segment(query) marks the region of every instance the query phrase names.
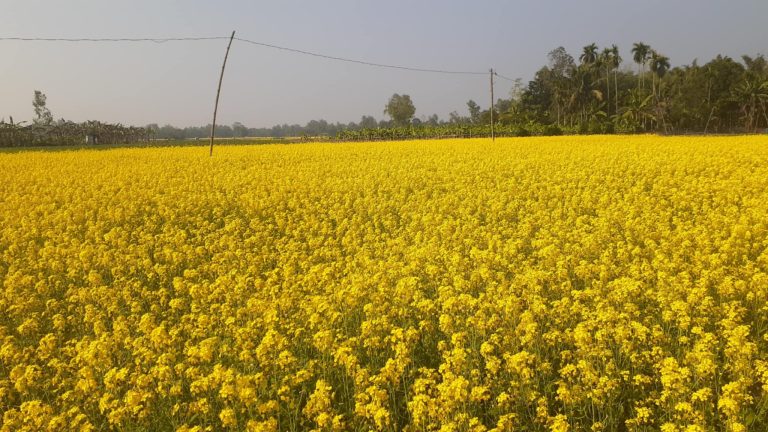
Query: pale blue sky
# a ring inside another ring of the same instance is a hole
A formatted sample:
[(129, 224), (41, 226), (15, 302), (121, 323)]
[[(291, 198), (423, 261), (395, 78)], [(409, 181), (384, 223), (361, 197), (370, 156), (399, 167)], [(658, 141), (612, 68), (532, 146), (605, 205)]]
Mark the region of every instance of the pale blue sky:
[[(696, 57), (703, 63), (719, 53), (738, 58), (743, 54), (768, 54), (768, 0), (756, 0), (538, 1), (352, 1), (220, 1), (0, 0), (0, 36), (45, 37), (138, 37), (225, 36), (235, 29), (239, 37), (337, 56), (417, 67), (485, 71), (492, 66), (506, 76), (528, 80), (546, 61), (546, 53), (562, 44), (575, 58), (583, 46), (595, 41), (600, 47), (617, 43), (625, 60), (624, 67), (634, 67), (629, 50), (633, 42), (642, 40), (671, 58), (672, 66), (689, 63)], [(38, 89), (48, 94), (48, 104), (55, 117), (79, 121), (90, 119), (140, 125), (152, 122), (182, 126), (208, 124), (226, 40), (200, 42), (97, 44), (0, 41), (0, 117), (31, 120), (33, 90)], [(439, 75), (383, 69), (331, 61), (234, 42), (222, 91), (218, 123), (229, 124), (237, 120), (253, 128), (281, 123), (302, 123), (319, 118), (341, 122), (358, 121), (363, 113), (383, 119), (383, 105), (394, 92), (412, 95), (419, 117), (437, 113), (444, 119), (450, 111), (466, 112), (466, 100), (475, 99), (483, 108), (488, 106), (488, 77)], [(500, 80), (496, 95), (507, 95), (510, 84)]]

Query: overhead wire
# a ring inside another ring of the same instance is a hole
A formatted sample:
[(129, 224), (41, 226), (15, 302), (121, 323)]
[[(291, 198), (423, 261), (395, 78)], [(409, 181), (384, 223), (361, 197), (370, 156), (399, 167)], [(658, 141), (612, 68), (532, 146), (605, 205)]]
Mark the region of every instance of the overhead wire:
[(498, 72), (494, 72), (494, 75), (498, 77), (511, 82), (515, 82), (516, 80), (505, 76), (497, 73)]
[(212, 37), (182, 37), (160, 38), (56, 38), (24, 37), (0, 37), (0, 41), (29, 41), (52, 42), (147, 42), (162, 43), (174, 41), (192, 41), (213, 40), (230, 39), (226, 36), (216, 36)]
[[(253, 45), (332, 60), (369, 66), (417, 72), (459, 75), (485, 75), (489, 72), (427, 68), (381, 63), (342, 57), (262, 42), (235, 36), (235, 40)], [(184, 41), (225, 40), (230, 36), (211, 36), (209, 37), (177, 37), (155, 38), (87, 38), (41, 37), (0, 37), (0, 41), (50, 42), (147, 42), (160, 43)], [(504, 79), (512, 80), (496, 73), (496, 75)]]
[[(368, 66), (417, 72), (457, 75), (466, 75), (485, 76), (488, 72), (426, 68), (380, 63), (330, 55), (272, 44), (234, 36), (234, 31), (232, 36), (186, 37), (148, 38), (72, 38), (14, 37), (0, 37), (0, 41), (48, 42), (72, 42), (76, 43), (85, 42), (146, 42), (161, 43), (183, 41), (223, 40), (230, 39), (253, 45), (331, 60)], [(491, 77), (495, 76), (511, 82), (517, 81), (502, 75), (491, 69)]]
[(413, 67), (372, 62), (329, 55), (303, 50), (255, 41), (238, 37), (233, 39), (243, 42), (255, 45), (291, 52), (318, 57), (333, 60), (377, 67), (405, 70), (419, 72), (450, 74), (477, 75), (486, 75), (487, 72), (448, 70), (424, 68)]

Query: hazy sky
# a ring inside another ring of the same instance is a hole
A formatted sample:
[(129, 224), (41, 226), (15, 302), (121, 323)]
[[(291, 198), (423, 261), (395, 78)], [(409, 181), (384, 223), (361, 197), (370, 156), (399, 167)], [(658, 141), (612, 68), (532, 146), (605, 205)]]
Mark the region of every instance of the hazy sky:
[[(623, 67), (634, 67), (629, 50), (634, 41), (643, 41), (671, 58), (672, 66), (689, 63), (696, 57), (703, 63), (719, 53), (738, 58), (743, 54), (768, 53), (768, 0), (638, 0), (440, 1), (396, 0), (258, 1), (68, 0), (0, 0), (0, 37), (138, 37), (227, 36), (233, 29), (243, 38), (349, 58), (427, 68), (486, 71), (492, 66), (505, 76), (527, 80), (546, 62), (546, 53), (561, 44), (576, 58), (583, 46), (595, 41), (600, 47), (617, 43), (625, 60)], [(28, 120), (33, 116), (31, 101), (35, 88), (45, 92), (54, 117), (80, 121), (91, 119), (128, 124), (169, 123), (179, 126), (209, 124), (226, 40), (190, 42), (146, 43), (65, 43), (0, 41), (0, 117)], [(416, 105), (417, 117), (438, 113), (444, 119), (451, 110), (466, 113), (466, 100), (473, 99), (484, 107), (488, 107), (488, 77), (443, 75), (382, 69), (343, 63), (234, 42), (224, 79), (217, 123), (230, 124), (236, 120), (252, 127), (271, 126), (278, 123), (302, 123), (321, 118), (334, 122), (358, 121), (363, 113), (383, 119), (383, 106), (393, 93), (409, 94)], [(496, 88), (497, 97), (507, 95), (511, 84), (500, 80)]]

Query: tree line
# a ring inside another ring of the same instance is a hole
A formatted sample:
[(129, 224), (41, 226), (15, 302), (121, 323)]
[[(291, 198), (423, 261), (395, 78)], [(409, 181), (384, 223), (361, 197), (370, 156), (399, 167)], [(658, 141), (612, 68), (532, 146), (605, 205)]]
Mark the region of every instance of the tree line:
[[(626, 60), (616, 45), (600, 49), (595, 42), (584, 47), (576, 58), (561, 46), (549, 52), (546, 63), (526, 85), (521, 79), (514, 80), (508, 97), (496, 99), (492, 107), (484, 109), (473, 100), (468, 101), (466, 115), (452, 111), (446, 120), (435, 114), (416, 117), (416, 109), (409, 95), (393, 94), (382, 111), (388, 118), (378, 120), (370, 115), (363, 115), (359, 122), (335, 123), (320, 119), (304, 124), (285, 124), (264, 128), (250, 128), (239, 122), (228, 125), (217, 125), (217, 136), (227, 138), (256, 137), (292, 137), (344, 139), (398, 139), (452, 136), (490, 136), (491, 110), (498, 135), (543, 135), (597, 133), (755, 133), (768, 131), (768, 63), (764, 55), (744, 55), (738, 60), (721, 54), (701, 65), (696, 59), (690, 64), (672, 67), (669, 58), (644, 42), (635, 42), (628, 55), (632, 62)], [(62, 120), (55, 122), (45, 105), (45, 95), (36, 91), (34, 104), (36, 117), (33, 125), (22, 126), (0, 120), (0, 145), (34, 145), (48, 142), (67, 143), (84, 141), (84, 135), (94, 136), (95, 142), (107, 143), (157, 139), (172, 140), (208, 138), (211, 125), (180, 128), (170, 125), (150, 124), (140, 128), (91, 122), (76, 124)]]
[[(561, 46), (547, 53), (548, 62), (536, 72), (532, 80), (525, 84), (519, 79), (514, 81), (508, 97), (497, 99), (492, 107), (496, 125), (501, 135), (605, 133), (763, 133), (768, 127), (768, 62), (763, 55), (744, 55), (738, 60), (721, 54), (701, 65), (696, 59), (690, 64), (671, 67), (670, 59), (646, 43), (636, 41), (628, 54), (631, 63), (626, 60), (616, 45), (600, 48), (594, 43), (584, 46), (577, 59)], [(389, 118), (380, 120), (368, 115), (362, 116), (360, 122), (330, 123), (324, 120), (313, 120), (304, 125), (277, 125), (270, 128), (249, 128), (239, 123), (219, 128), (222, 137), (274, 137), (325, 136), (343, 139), (388, 139), (393, 137), (414, 138), (429, 136), (484, 136), (490, 134), (491, 109), (482, 107), (473, 100), (467, 101), (467, 112), (464, 116), (453, 110), (445, 120), (435, 115), (417, 117), (411, 96), (394, 94), (386, 104), (384, 112)], [(203, 138), (208, 136), (210, 126), (179, 129), (171, 126), (147, 125), (157, 138)]]
[(79, 123), (62, 119), (55, 121), (51, 112), (47, 105), (47, 96), (39, 90), (35, 90), (33, 101), (35, 116), (31, 125), (24, 122), (15, 123), (12, 116), (7, 123), (4, 118), (0, 119), (0, 147), (64, 146), (74, 146), (90, 144), (101, 145), (125, 144), (150, 140), (150, 131), (145, 128), (106, 123), (92, 120)]
[(642, 42), (636, 42), (630, 52), (634, 70), (620, 67), (624, 61), (616, 45), (601, 50), (594, 43), (584, 47), (577, 60), (561, 46), (548, 54), (548, 64), (540, 69), (516, 98), (497, 103), (495, 108), (500, 111), (500, 122), (520, 123), (530, 121), (553, 125), (578, 132), (753, 133), (768, 129), (768, 63), (763, 55), (751, 56), (743, 55), (740, 62), (721, 54), (701, 66), (696, 59), (690, 64), (671, 68), (669, 58)]
[[(425, 125), (436, 126), (442, 123), (436, 113), (423, 120), (414, 117), (415, 108), (409, 95), (402, 95), (394, 94), (385, 107), (384, 113), (390, 116), (391, 120), (376, 120), (373, 116), (363, 115), (359, 123), (352, 122), (346, 123), (330, 123), (323, 119), (309, 121), (306, 125), (292, 124), (275, 125), (269, 128), (248, 128), (238, 121), (230, 125), (216, 125), (216, 136), (225, 138), (260, 137), (339, 137), (346, 132), (379, 129), (391, 129), (405, 125), (414, 126)], [(192, 127), (178, 128), (170, 125), (158, 126), (158, 124), (150, 124), (145, 127), (158, 139), (196, 139), (209, 137), (211, 125)]]

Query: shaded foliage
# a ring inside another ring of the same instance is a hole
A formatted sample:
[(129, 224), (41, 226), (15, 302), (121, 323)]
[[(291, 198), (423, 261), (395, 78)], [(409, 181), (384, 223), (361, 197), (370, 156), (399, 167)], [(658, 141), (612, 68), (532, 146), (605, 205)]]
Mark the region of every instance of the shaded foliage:
[(40, 123), (29, 125), (0, 122), (0, 147), (62, 146), (75, 146), (87, 144), (104, 145), (133, 143), (143, 141), (148, 141), (151, 137), (151, 131), (146, 128), (90, 121), (79, 123), (61, 120), (55, 123), (48, 124)]

